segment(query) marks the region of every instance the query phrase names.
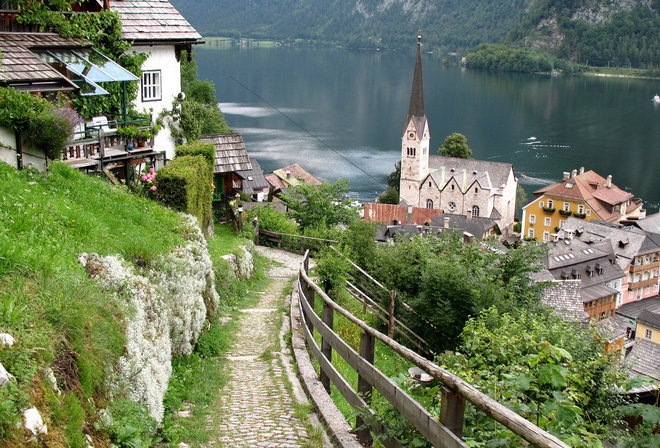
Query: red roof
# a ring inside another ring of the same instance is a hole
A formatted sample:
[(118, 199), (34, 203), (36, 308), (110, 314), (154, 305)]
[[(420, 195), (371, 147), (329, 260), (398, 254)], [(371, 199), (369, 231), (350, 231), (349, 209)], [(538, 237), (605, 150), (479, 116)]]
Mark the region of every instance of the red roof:
[[(394, 220), (402, 224), (406, 223), (415, 224), (422, 224), (431, 223), (432, 219), (442, 215), (442, 211), (438, 209), (431, 209), (388, 204), (372, 203), (365, 203), (364, 216), (364, 221), (374, 222), (384, 224), (392, 224)], [(408, 213), (409, 208), (412, 208), (412, 214)]]

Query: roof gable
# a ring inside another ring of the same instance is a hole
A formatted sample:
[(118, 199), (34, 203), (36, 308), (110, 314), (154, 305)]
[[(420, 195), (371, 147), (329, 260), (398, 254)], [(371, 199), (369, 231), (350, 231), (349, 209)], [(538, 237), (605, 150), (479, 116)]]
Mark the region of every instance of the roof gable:
[(166, 0), (110, 0), (110, 10), (119, 13), (122, 21), (122, 39), (137, 42), (158, 42), (195, 43), (203, 38), (176, 9)]
[(513, 169), (512, 165), (508, 163), (496, 162), (473, 159), (466, 159), (431, 155), (429, 158), (429, 168), (434, 172), (434, 178), (442, 190), (453, 176), (457, 178), (457, 182), (462, 191), (465, 191), (467, 187), (478, 180), (483, 189), (488, 183), (491, 188), (499, 188), (507, 185)]

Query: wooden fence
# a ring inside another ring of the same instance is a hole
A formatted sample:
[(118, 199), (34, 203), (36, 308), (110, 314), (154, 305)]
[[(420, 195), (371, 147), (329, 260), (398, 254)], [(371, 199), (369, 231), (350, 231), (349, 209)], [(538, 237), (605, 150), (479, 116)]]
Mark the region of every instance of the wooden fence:
[[(461, 439), (463, 427), (465, 401), (472, 403), (475, 407), (537, 448), (569, 448), (562, 441), (531, 423), (476, 389), (468, 383), (374, 329), (341, 307), (323, 292), (309, 277), (309, 252), (306, 253), (298, 275), (299, 302), (303, 331), (309, 350), (319, 363), (321, 382), (329, 393), (331, 382), (352, 407), (358, 411), (360, 416), (356, 424), (362, 441), (370, 444), (371, 436), (368, 429), (360, 429), (363, 423), (375, 433), (387, 436), (387, 429), (380, 424), (370, 406), (371, 393), (374, 388), (395, 408), (435, 447), (451, 448), (468, 447)], [(437, 419), (373, 365), (376, 339), (380, 341), (425, 371), (442, 384), (441, 417)], [(332, 330), (335, 311), (362, 329), (359, 353), (354, 350)], [(331, 364), (333, 351), (342, 357), (350, 367), (358, 373), (358, 389), (354, 390)], [(323, 301), (322, 319), (318, 317), (314, 311), (315, 300), (318, 295)], [(398, 448), (402, 446), (398, 441), (387, 437), (383, 442), (386, 447)], [(314, 331), (321, 335), (321, 347), (314, 340)]]
[[(259, 229), (258, 234), (266, 237), (266, 241), (275, 244), (277, 248), (283, 248), (282, 245), (294, 246), (298, 249), (293, 250), (299, 254), (304, 254), (306, 250), (312, 249), (317, 250), (323, 247), (327, 247), (329, 245), (338, 243), (337, 241), (310, 237), (272, 232), (267, 230)], [(284, 249), (288, 249), (285, 246)]]

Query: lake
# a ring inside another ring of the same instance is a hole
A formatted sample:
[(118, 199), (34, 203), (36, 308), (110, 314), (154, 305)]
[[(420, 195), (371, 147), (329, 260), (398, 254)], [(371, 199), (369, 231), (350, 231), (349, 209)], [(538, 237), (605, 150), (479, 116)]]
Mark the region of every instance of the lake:
[[(198, 72), (201, 79), (209, 79), (215, 83), (218, 101), (230, 127), (243, 134), (249, 154), (256, 157), (266, 173), (296, 162), (322, 181), (350, 178), (351, 189), (363, 200), (372, 200), (386, 188), (385, 178), (400, 158), (401, 137), (410, 99), (415, 52), (405, 53), (319, 48), (217, 48), (197, 47)], [(613, 182), (644, 200), (649, 213), (657, 212), (660, 202), (660, 188), (655, 176), (660, 165), (660, 107), (651, 100), (660, 90), (660, 81), (609, 77), (559, 76), (484, 72), (443, 65), (441, 57), (425, 53), (423, 57), (425, 108), (429, 122), (432, 152), (438, 149), (450, 133), (459, 132), (466, 136), (474, 158), (512, 163), (521, 184), (529, 194), (542, 186), (560, 181), (563, 172), (584, 167), (606, 177), (613, 174)]]

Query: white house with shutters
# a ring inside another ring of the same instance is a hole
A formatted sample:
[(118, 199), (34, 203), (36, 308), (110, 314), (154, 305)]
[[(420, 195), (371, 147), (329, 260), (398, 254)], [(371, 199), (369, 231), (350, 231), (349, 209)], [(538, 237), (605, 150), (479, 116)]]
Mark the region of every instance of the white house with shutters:
[[(140, 86), (140, 90), (135, 106), (138, 111), (153, 111), (154, 118), (165, 109), (171, 109), (173, 102), (181, 91), (180, 60), (184, 51), (190, 51), (194, 44), (203, 43), (202, 37), (167, 0), (110, 0), (109, 4), (110, 10), (115, 11), (120, 15), (122, 22), (122, 39), (134, 42), (131, 51), (150, 54), (142, 67), (143, 72)], [(154, 147), (164, 150), (168, 159), (173, 158), (175, 146), (168, 128), (164, 127), (155, 138)]]

